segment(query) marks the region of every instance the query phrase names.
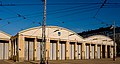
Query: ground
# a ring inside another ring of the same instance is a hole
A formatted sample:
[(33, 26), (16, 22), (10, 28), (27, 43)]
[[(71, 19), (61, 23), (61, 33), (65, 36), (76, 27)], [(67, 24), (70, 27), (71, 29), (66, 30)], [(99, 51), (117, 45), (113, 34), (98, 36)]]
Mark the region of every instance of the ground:
[[(115, 59), (117, 60), (116, 61), (112, 61), (114, 60), (109, 58), (105, 59), (96, 59), (82, 60), (69, 60), (61, 61), (63, 60), (55, 61), (57, 60), (52, 61), (48, 61), (49, 64), (120, 64), (120, 57)], [(38, 64), (40, 63), (36, 61), (24, 62), (14, 62), (10, 60), (0, 60), (0, 64)]]

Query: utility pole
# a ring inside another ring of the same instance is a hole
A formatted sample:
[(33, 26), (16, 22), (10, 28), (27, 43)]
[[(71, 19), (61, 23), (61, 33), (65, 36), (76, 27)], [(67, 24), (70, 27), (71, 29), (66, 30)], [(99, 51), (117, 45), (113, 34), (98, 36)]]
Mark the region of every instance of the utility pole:
[(115, 27), (115, 22), (114, 20), (113, 32), (113, 41), (114, 39), (113, 43), (114, 47), (113, 48), (113, 61), (117, 60), (116, 59), (115, 54), (115, 46), (116, 48), (115, 41), (115, 31), (116, 25)]
[(46, 53), (46, 37), (45, 32), (46, 34), (45, 30), (46, 32), (46, 0), (42, 0), (44, 3), (44, 13), (42, 14), (44, 14), (43, 18), (42, 27), (42, 43), (39, 45), (41, 45), (40, 50), (41, 51), (40, 56), (41, 56), (40, 59), (40, 64), (46, 64), (45, 60), (47, 59), (45, 59)]

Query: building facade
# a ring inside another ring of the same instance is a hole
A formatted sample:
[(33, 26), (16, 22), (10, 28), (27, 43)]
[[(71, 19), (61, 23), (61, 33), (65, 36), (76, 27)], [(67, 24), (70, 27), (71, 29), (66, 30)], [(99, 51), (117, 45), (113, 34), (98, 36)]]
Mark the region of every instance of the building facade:
[[(113, 42), (111, 38), (101, 35), (97, 35), (86, 38), (84, 38), (80, 36), (76, 33), (72, 31), (65, 28), (60, 27), (56, 26), (47, 26), (46, 29), (46, 46), (45, 54), (46, 52), (45, 59), (48, 60), (66, 60), (83, 59), (92, 59), (109, 58), (113, 58)], [(13, 60), (22, 61), (31, 61), (40, 60), (40, 45), (42, 41), (42, 27), (36, 27), (28, 29), (19, 32), (19, 33), (12, 37), (11, 38), (11, 57)]]
[(11, 56), (10, 55), (11, 51), (10, 53), (11, 49), (10, 51), (11, 47), (10, 49), (11, 45), (10, 42), (10, 38), (11, 36), (10, 35), (5, 33), (6, 32), (0, 31), (0, 60), (5, 60), (10, 59)]
[[(87, 31), (81, 32), (83, 33), (77, 33), (84, 38), (86, 38), (90, 36), (97, 35), (103, 35), (111, 38), (112, 40), (113, 38), (113, 28), (110, 28), (113, 26), (108, 26), (110, 27), (101, 28), (93, 30)], [(115, 41), (117, 45), (116, 50), (117, 50), (117, 54), (116, 52), (117, 56), (120, 56), (120, 27), (116, 27), (115, 30)]]

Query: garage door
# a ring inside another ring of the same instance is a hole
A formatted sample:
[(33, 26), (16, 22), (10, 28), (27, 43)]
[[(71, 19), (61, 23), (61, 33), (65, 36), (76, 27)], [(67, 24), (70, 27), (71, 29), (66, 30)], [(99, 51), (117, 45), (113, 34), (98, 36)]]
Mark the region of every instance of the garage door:
[(65, 60), (65, 42), (60, 42), (59, 47), (60, 60)]
[(73, 42), (71, 42), (70, 45), (70, 59), (74, 59), (74, 51), (75, 53), (74, 48), (75, 43)]
[(4, 51), (3, 46), (4, 46), (3, 43), (0, 43), (0, 59), (3, 59), (3, 55), (4, 54), (3, 51), (4, 53), (3, 49)]
[(37, 43), (37, 50), (36, 48), (37, 56), (37, 60), (40, 60), (40, 55), (41, 57), (40, 52), (40, 44), (41, 40), (38, 40)]
[(28, 60), (28, 41), (25, 41), (25, 60)]
[(110, 58), (110, 46), (107, 46), (107, 57)]
[(100, 58), (100, 46), (98, 46), (97, 49), (97, 56), (99, 60)]
[(8, 52), (9, 54), (8, 47), (8, 43), (0, 43), (0, 59), (8, 59)]
[(56, 42), (52, 41), (51, 40), (50, 47), (50, 60), (56, 60)]
[(33, 60), (33, 43), (35, 42), (31, 41), (29, 43), (29, 60)]
[(52, 48), (53, 52), (53, 60), (56, 60), (56, 43), (53, 43), (53, 50)]
[(86, 45), (86, 59), (89, 59), (90, 55), (90, 49), (89, 45)]
[(81, 51), (81, 44), (77, 44), (77, 55), (78, 59), (81, 59), (81, 54), (82, 56)]
[(33, 60), (33, 43), (35, 42), (31, 41), (25, 41), (25, 60)]
[(95, 53), (94, 49), (95, 50), (93, 45), (91, 46), (91, 50), (92, 56), (91, 54), (91, 59), (94, 59), (94, 51)]
[(5, 54), (4, 59), (8, 59), (9, 51), (9, 44), (8, 43), (4, 43), (5, 45), (5, 52), (4, 56)]
[(102, 45), (102, 58), (105, 58), (105, 45)]

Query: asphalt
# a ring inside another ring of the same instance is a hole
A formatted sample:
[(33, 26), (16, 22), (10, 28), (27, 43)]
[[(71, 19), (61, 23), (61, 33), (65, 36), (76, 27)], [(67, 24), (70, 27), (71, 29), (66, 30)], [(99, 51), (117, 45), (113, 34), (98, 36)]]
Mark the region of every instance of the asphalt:
[[(95, 59), (81, 60), (58, 60), (48, 61), (48, 64), (120, 64), (120, 57), (116, 58), (116, 61), (112, 61), (114, 60), (110, 58), (102, 59)], [(19, 62), (14, 62), (11, 60), (0, 60), (0, 64), (39, 64), (41, 62), (37, 61), (33, 61)]]

